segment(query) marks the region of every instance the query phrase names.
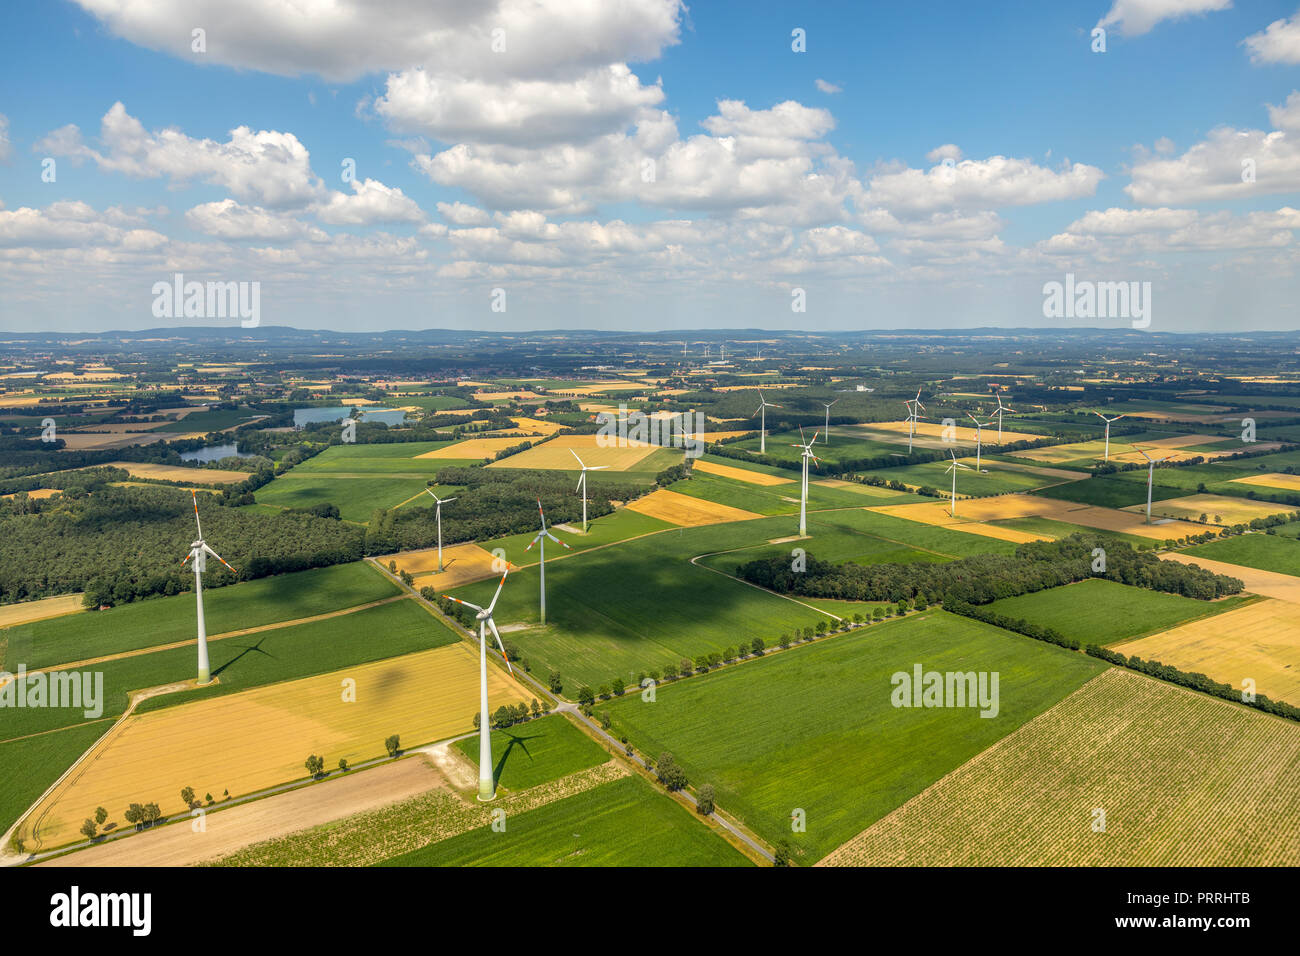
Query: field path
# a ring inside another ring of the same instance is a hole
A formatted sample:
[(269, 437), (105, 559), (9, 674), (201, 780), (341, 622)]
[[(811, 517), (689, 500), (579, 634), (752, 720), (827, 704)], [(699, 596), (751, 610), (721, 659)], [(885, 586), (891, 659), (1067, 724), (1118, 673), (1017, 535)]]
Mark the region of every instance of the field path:
[(441, 774), (422, 756), (411, 759), (401, 759), (270, 797), (244, 803), (205, 815), (205, 830), (197, 833), (181, 819), (177, 824), (154, 829), (50, 859), (36, 865), (47, 867), (188, 866), (229, 855), (249, 845), (284, 836), (353, 815), (371, 811), (447, 786)]
[[(225, 632), (207, 636), (208, 642), (269, 631), (302, 624), (312, 623), (342, 616), (407, 599), (408, 595), (400, 594), (367, 603), (307, 617)], [(57, 670), (70, 670), (127, 658), (140, 656), (181, 647), (196, 645), (197, 638), (190, 639), (126, 651), (27, 671), (28, 675)]]

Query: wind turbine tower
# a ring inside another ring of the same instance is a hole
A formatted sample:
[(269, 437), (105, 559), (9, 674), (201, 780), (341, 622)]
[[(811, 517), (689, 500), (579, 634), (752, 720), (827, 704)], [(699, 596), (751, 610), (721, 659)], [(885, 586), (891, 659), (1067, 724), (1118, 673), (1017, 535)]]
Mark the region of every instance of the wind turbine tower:
[(581, 472), (576, 491), (582, 491), (583, 505), (583, 521), (582, 530), (585, 535), (588, 529), (587, 508), (587, 496), (586, 475), (588, 471), (602, 470), (611, 466), (586, 466), (571, 447), (570, 451), (578, 461), (581, 468)]
[(1153, 480), (1153, 473), (1155, 465), (1164, 461), (1168, 456), (1157, 459), (1153, 459), (1143, 450), (1139, 448), (1137, 449), (1148, 462), (1147, 502), (1146, 507), (1146, 523), (1151, 524), (1151, 518), (1152, 494)]
[(541, 529), (525, 549), (530, 551), (534, 544), (540, 545), (539, 560), (540, 602), (540, 623), (544, 625), (546, 621), (545, 559), (545, 540), (548, 538), (568, 550), (572, 550), (568, 544), (555, 537), (547, 528), (540, 500), (538, 498), (538, 506), (541, 523)]
[(823, 439), (823, 444), (829, 444), (829, 411), (830, 407), (837, 403), (839, 399), (836, 399), (829, 403), (823, 403), (826, 410), (825, 435)]
[(199, 517), (196, 494), (192, 491), (192, 498), (198, 535), (197, 539), (192, 543), (190, 552), (182, 562), (193, 561), (192, 569), (195, 577), (195, 585), (197, 620), (197, 679), (199, 684), (209, 684), (211, 679), (202, 590), (202, 576), (206, 568), (206, 559), (209, 554), (234, 573), (234, 569), (210, 547), (206, 543), (203, 537)]
[(760, 438), (760, 454), (765, 453), (765, 440), (766, 436), (765, 415), (765, 411), (766, 407), (780, 408), (781, 406), (771, 403), (767, 403), (763, 397), (760, 389), (758, 391), (760, 398), (760, 404), (755, 414), (761, 415)]
[(984, 423), (979, 422), (974, 415), (968, 413), (968, 417), (970, 417), (974, 423), (976, 428), (977, 448), (977, 463), (975, 467), (977, 474), (981, 473), (982, 428), (992, 424), (992, 422)]
[(1010, 412), (1015, 411), (1011, 408), (1003, 405), (1000, 390), (996, 395), (998, 406), (997, 410), (998, 430), (998, 444), (1002, 445), (1002, 417), (1004, 412)]
[(480, 653), (479, 790), (478, 800), (486, 802), (495, 798), (495, 785), (491, 752), (491, 742), (490, 713), (488, 709), (486, 647), (486, 632), (489, 627), (495, 638), (509, 672), (513, 677), (513, 671), (493, 618), (493, 612), (509, 571), (508, 567), (502, 576), (496, 592), (490, 604), (485, 608), (455, 597), (450, 599), (476, 611), (476, 618), (479, 623)]
[(1108, 462), (1109, 456), (1109, 429), (1111, 423), (1125, 416), (1121, 414), (1112, 418), (1108, 419), (1098, 411), (1094, 410), (1093, 413), (1095, 414), (1105, 422), (1105, 445), (1104, 460)]
[(442, 541), (441, 516), (441, 504), (448, 503), (457, 500), (457, 498), (440, 499), (431, 489), (426, 488), (426, 492), (432, 496), (436, 503), (437, 534), (438, 536), (438, 572), (441, 573), (444, 569), (443, 564)]
[[(792, 446), (802, 448), (802, 476), (800, 510), (799, 537), (807, 537), (806, 524), (806, 508), (808, 489), (808, 475), (809, 461), (820, 461), (811, 449), (816, 442), (817, 434), (816, 431), (811, 441), (801, 444), (796, 442)], [(805, 437), (801, 425), (800, 430), (801, 438)]]

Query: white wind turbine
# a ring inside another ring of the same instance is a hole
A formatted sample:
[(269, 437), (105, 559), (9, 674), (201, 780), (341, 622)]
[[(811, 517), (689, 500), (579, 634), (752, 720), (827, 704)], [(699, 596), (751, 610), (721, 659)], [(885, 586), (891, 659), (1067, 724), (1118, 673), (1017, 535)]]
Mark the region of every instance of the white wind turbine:
[(839, 399), (836, 399), (829, 403), (822, 403), (826, 409), (825, 436), (823, 440), (823, 444), (829, 444), (829, 411), (830, 407), (837, 403)]
[(1151, 518), (1152, 492), (1153, 482), (1153, 473), (1155, 465), (1166, 460), (1168, 456), (1157, 459), (1153, 459), (1143, 450), (1139, 448), (1137, 450), (1148, 460), (1148, 464), (1147, 502), (1146, 507), (1146, 523), (1151, 524)]
[(486, 630), (490, 628), (495, 638), (509, 672), (513, 677), (513, 671), (506, 653), (498, 630), (493, 619), (493, 612), (509, 571), (508, 567), (502, 576), (494, 597), (488, 606), (484, 608), (453, 596), (451, 600), (475, 610), (479, 626), (480, 651), (479, 790), (478, 800), (486, 802), (495, 798), (495, 785), (491, 752), (490, 727), (490, 713), (488, 709), (486, 652)]
[(977, 447), (977, 463), (975, 467), (977, 474), (981, 472), (982, 428), (992, 424), (992, 422), (982, 423), (978, 421), (973, 414), (968, 413), (968, 417), (970, 417), (975, 424), (976, 429)]
[(555, 537), (547, 528), (540, 500), (538, 498), (538, 506), (541, 523), (541, 529), (525, 549), (527, 552), (536, 544), (540, 544), (539, 561), (540, 596), (540, 623), (544, 625), (546, 621), (545, 561), (545, 540), (548, 538), (570, 551), (570, 545)]
[(211, 679), (202, 591), (202, 575), (206, 569), (206, 556), (211, 555), (233, 572), (235, 570), (210, 547), (206, 543), (203, 537), (199, 517), (196, 494), (192, 491), (192, 498), (198, 534), (197, 540), (192, 543), (190, 552), (182, 562), (193, 560), (192, 568), (195, 576), (195, 587), (197, 614), (197, 626), (198, 684), (208, 684)]
[(996, 395), (998, 406), (997, 410), (998, 432), (998, 442), (1000, 446), (1002, 442), (1002, 420), (1003, 412), (1012, 412), (1014, 410), (1008, 406), (1003, 406), (1000, 390)]
[(583, 521), (582, 530), (585, 535), (588, 529), (587, 508), (587, 496), (586, 475), (588, 471), (603, 470), (611, 466), (586, 466), (572, 448), (569, 449), (581, 467), (581, 473), (576, 491), (581, 491), (583, 496)]
[(441, 504), (448, 503), (457, 500), (457, 498), (440, 499), (431, 489), (426, 488), (426, 492), (433, 497), (436, 503), (437, 534), (438, 536), (438, 572), (441, 573), (444, 569), (443, 564), (442, 541), (441, 516)]
[(956, 489), (956, 479), (957, 469), (964, 468), (969, 470), (969, 466), (963, 464), (957, 460), (952, 450), (950, 449), (951, 462), (947, 469), (952, 475), (952, 487), (950, 511), (950, 516), (955, 517)]
[(765, 453), (765, 440), (766, 436), (765, 415), (765, 411), (766, 407), (780, 408), (781, 406), (771, 403), (767, 403), (763, 397), (759, 388), (760, 405), (755, 413), (761, 416), (760, 437), (760, 454)]
[(1109, 429), (1111, 423), (1125, 416), (1123, 413), (1113, 418), (1108, 419), (1098, 411), (1094, 410), (1092, 412), (1105, 422), (1105, 445), (1104, 460), (1108, 462), (1109, 456)]
[(904, 400), (904, 404), (908, 408), (909, 434), (909, 456), (913, 449), (913, 440), (916, 429), (916, 425), (919, 419), (919, 410), (925, 410), (925, 406), (920, 402), (919, 397), (921, 389), (918, 387), (917, 397), (912, 400)]
[[(815, 432), (812, 440), (802, 444), (793, 442), (792, 447), (802, 448), (802, 475), (800, 509), (799, 536), (806, 537), (806, 508), (808, 489), (808, 474), (809, 460), (820, 461), (811, 449), (816, 442), (817, 432)], [(801, 425), (800, 427), (801, 438), (805, 437)]]

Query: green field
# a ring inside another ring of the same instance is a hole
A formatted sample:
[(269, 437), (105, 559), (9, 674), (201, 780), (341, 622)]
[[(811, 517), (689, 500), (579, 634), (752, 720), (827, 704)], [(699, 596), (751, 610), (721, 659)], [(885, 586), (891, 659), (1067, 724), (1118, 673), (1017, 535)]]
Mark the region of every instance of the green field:
[[(589, 521), (587, 534), (575, 533), (557, 527), (553, 533), (568, 545), (571, 551), (577, 552), (672, 528), (667, 522), (625, 508)], [(535, 536), (536, 530), (479, 543), (487, 550), (503, 549), (507, 560), (517, 564), (527, 564), (537, 561), (538, 550), (535, 546), (531, 552), (525, 550)], [(565, 550), (548, 541), (548, 561)], [(580, 532), (581, 520), (569, 524)]]
[[(1218, 540), (1187, 549), (1184, 553), (1252, 568), (1300, 576), (1300, 542), (1288, 535), (1253, 533)], [(1282, 528), (1300, 529), (1300, 522), (1295, 522)]]
[[(495, 779), (498, 786), (511, 790), (526, 789), (605, 762), (611, 757), (604, 748), (560, 714), (552, 714), (514, 727), (491, 731), (491, 742)], [(476, 734), (457, 742), (455, 746), (477, 766), (479, 759), (479, 738)]]
[[(450, 644), (460, 636), (413, 600), (402, 600), (346, 615), (210, 642), (209, 649), (213, 677), (220, 681), (216, 685), (153, 698), (138, 705), (138, 713), (272, 683), (314, 675), (353, 665)], [(103, 673), (104, 717), (121, 715), (131, 691), (194, 678), (196, 667), (196, 650), (190, 645), (102, 663), (73, 672)], [(43, 707), (12, 710), (0, 732), (7, 739), (86, 722), (83, 709)]]
[(45, 791), (79, 757), (112, 725), (110, 720), (101, 720), (43, 735), (0, 743), (0, 833), (5, 832)]
[(383, 866), (708, 866), (747, 866), (750, 861), (691, 813), (658, 791), (642, 778), (632, 775), (509, 818), (504, 833), (483, 827), (385, 861)]
[[(775, 486), (759, 486), (697, 471), (691, 479), (674, 482), (669, 489), (675, 492), (764, 515), (798, 514), (800, 492), (797, 475), (791, 474), (795, 483)], [(887, 492), (877, 495), (859, 485), (841, 488), (819, 486), (811, 475), (807, 506), (809, 510), (862, 507), (870, 505), (898, 504), (925, 499), (902, 492)]]
[(428, 478), (405, 478), (383, 477), (348, 478), (316, 474), (298, 475), (295, 468), (255, 492), (256, 503), (283, 508), (307, 508), (326, 503), (338, 506), (341, 519), (361, 523), (367, 522), (375, 509), (390, 509), (422, 494), (427, 484)]
[[(547, 575), (548, 625), (513, 632), (509, 637), (539, 675), (559, 668), (570, 695), (583, 682), (598, 686), (619, 676), (632, 683), (639, 673), (734, 645), (740, 634), (776, 640), (783, 631), (816, 623), (822, 615), (798, 603), (732, 580), (706, 568), (691, 564), (689, 558), (709, 552), (758, 544), (792, 532), (789, 518), (773, 518), (664, 532), (555, 560), (556, 546), (548, 548)], [(532, 567), (510, 574), (495, 615), (498, 624), (538, 624), (538, 570)], [(489, 601), (497, 585), (494, 579), (451, 590), (454, 595), (481, 605)]]
[(296, 475), (363, 474), (432, 478), (438, 470), (457, 463), (454, 459), (420, 459), (415, 456), (452, 445), (452, 441), (428, 441), (420, 442), (339, 445), (331, 446), (312, 458), (294, 467), (291, 472)]
[[(983, 496), (1026, 491), (1058, 483), (1063, 479), (1039, 475), (1003, 466), (986, 458), (981, 461), (982, 472), (976, 475), (972, 450), (967, 450), (968, 470), (960, 471), (957, 480), (958, 495)], [(912, 486), (928, 486), (942, 491), (951, 488), (951, 476), (947, 471), (948, 465), (944, 460), (922, 464), (873, 470), (868, 473), (880, 478), (899, 481)]]
[(1151, 539), (1125, 533), (1096, 529), (1044, 517), (1030, 516), (1029, 517), (989, 520), (984, 523), (997, 527), (1004, 527), (1026, 532), (1045, 535), (1058, 539), (1078, 533), (1082, 533), (1095, 537), (1113, 538), (1135, 546), (1148, 547), (1151, 543)]
[(234, 409), (214, 409), (192, 412), (178, 421), (165, 423), (150, 430), (154, 432), (176, 433), (183, 432), (208, 432), (225, 430), (257, 415), (252, 409), (245, 407)]
[[(1093, 477), (1035, 490), (1033, 494), (1048, 498), (1104, 507), (1119, 508), (1146, 503), (1145, 471), (1140, 485), (1130, 481), (1104, 477)], [(1152, 495), (1153, 501), (1181, 496), (1183, 492), (1175, 489), (1158, 487), (1153, 484)]]
[[(1105, 667), (1099, 661), (935, 609), (660, 687), (654, 704), (633, 695), (609, 704), (616, 731), (626, 731), (635, 747), (652, 756), (671, 751), (693, 785), (714, 784), (719, 806), (739, 817), (771, 843), (787, 838), (797, 849), (797, 861), (810, 864), (1055, 702)], [(891, 703), (891, 675), (920, 663), (926, 670), (999, 672), (1000, 711), (989, 719), (970, 708), (895, 708)], [(806, 812), (806, 833), (791, 832), (791, 818), (796, 809)]]
[[(0, 633), (9, 638), (4, 668), (12, 671), (21, 663), (30, 668), (44, 667), (194, 638), (196, 633), (195, 595), (189, 593), (125, 604), (105, 611), (85, 612), (14, 627)], [(204, 591), (205, 619), (209, 635), (321, 614), (394, 596), (401, 591), (388, 577), (364, 561), (274, 576)]]
[(1213, 615), (1236, 607), (1248, 599), (1235, 597), (1209, 602), (1122, 584), (1106, 579), (1088, 579), (1072, 584), (996, 601), (986, 606), (991, 611), (1053, 629), (1084, 644), (1093, 643), (1103, 645), (1158, 632), (1197, 618)]

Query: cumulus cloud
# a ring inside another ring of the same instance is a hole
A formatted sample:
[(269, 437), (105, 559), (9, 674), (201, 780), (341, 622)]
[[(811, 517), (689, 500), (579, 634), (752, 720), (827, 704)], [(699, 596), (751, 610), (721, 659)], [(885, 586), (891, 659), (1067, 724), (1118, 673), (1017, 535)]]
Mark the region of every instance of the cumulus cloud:
[(325, 199), (312, 205), (311, 210), (321, 222), (336, 225), (369, 225), (379, 223), (423, 222), (426, 217), (416, 202), (404, 194), (400, 188), (387, 186), (376, 179), (352, 180), (353, 194), (331, 191)]
[(220, 201), (201, 204), (188, 210), (185, 217), (188, 224), (196, 230), (215, 237), (233, 240), (255, 239), (270, 240), (283, 240), (307, 237), (319, 241), (328, 238), (324, 231), (287, 216), (269, 211), (259, 206), (243, 206), (231, 198)]
[[(1283, 105), (1269, 107), (1269, 118), (1275, 129), (1271, 131), (1219, 127), (1211, 131), (1205, 140), (1194, 145), (1181, 155), (1167, 159), (1145, 158), (1133, 167), (1125, 191), (1135, 202), (1147, 205), (1180, 205), (1210, 200), (1239, 198), (1266, 193), (1290, 192), (1300, 188), (1300, 92), (1292, 92)], [(1243, 174), (1252, 169), (1253, 177)]]
[(0, 247), (68, 248), (113, 247), (128, 251), (139, 251), (157, 248), (167, 243), (166, 237), (154, 230), (137, 228), (124, 228), (116, 223), (130, 223), (134, 218), (118, 209), (101, 213), (82, 201), (58, 201), (40, 209), (25, 206), (11, 211), (0, 210)]
[[(954, 208), (972, 209), (1026, 205), (1085, 197), (1093, 194), (1103, 174), (1097, 167), (1066, 161), (1055, 170), (1040, 166), (1027, 159), (993, 156), (983, 160), (963, 160), (950, 165), (940, 163), (927, 170), (911, 168), (877, 174), (869, 180), (865, 201), (867, 205), (885, 207), (897, 213), (914, 214)], [(944, 151), (956, 147), (939, 147)]]
[(1243, 42), (1249, 52), (1252, 62), (1258, 64), (1300, 64), (1300, 11), (1290, 19), (1280, 19), (1271, 23), (1262, 31), (1247, 37)]
[(122, 102), (116, 102), (102, 118), (98, 150), (85, 144), (77, 127), (72, 124), (55, 131), (36, 144), (36, 150), (54, 156), (93, 160), (101, 169), (140, 178), (168, 177), (174, 185), (185, 185), (195, 180), (226, 188), (239, 199), (275, 206), (302, 204), (316, 197), (324, 186), (312, 172), (308, 150), (291, 132), (254, 131), (243, 125), (231, 131), (227, 142), (192, 138), (174, 128), (148, 133), (137, 118), (128, 114)]
[(1111, 9), (1097, 24), (1105, 29), (1117, 25), (1124, 36), (1139, 36), (1147, 33), (1158, 24), (1166, 20), (1176, 20), (1191, 16), (1224, 10), (1232, 6), (1231, 0), (1114, 0)]

